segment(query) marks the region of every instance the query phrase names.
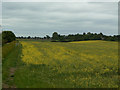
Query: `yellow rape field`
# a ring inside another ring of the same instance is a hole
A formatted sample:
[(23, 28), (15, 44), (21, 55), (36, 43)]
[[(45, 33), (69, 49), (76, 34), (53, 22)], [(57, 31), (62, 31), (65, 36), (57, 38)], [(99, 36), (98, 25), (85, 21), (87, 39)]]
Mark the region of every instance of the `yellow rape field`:
[[(99, 42), (99, 40), (89, 40), (87, 41), (74, 41), (69, 43), (92, 43)], [(106, 41), (101, 41), (104, 42)]]
[[(67, 42), (49, 42), (25, 41), (21, 41), (22, 47), (22, 61), (27, 65), (32, 65), (28, 67), (31, 68), (30, 71), (28, 69), (26, 73), (28, 72), (31, 74), (29, 79), (26, 80), (32, 83), (32, 85), (31, 86), (27, 85), (30, 87), (40, 87), (39, 85), (39, 81), (41, 81), (43, 87), (48, 87), (46, 86), (47, 84), (49, 88), (51, 87), (58, 88), (62, 87), (63, 88), (85, 88), (83, 87), (92, 88), (102, 87), (105, 88), (117, 88), (118, 86), (118, 44), (117, 42), (97, 41), (84, 41), (65, 43)], [(23, 81), (26, 79), (21, 79), (21, 83)], [(33, 83), (37, 82), (37, 84), (36, 85)], [(30, 79), (33, 78), (35, 79)], [(33, 82), (30, 81), (32, 80)]]

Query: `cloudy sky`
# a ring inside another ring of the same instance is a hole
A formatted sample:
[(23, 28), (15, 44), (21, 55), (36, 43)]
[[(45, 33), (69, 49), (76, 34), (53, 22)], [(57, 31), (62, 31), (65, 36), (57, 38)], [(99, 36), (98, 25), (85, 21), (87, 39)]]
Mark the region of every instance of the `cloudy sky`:
[(2, 11), (3, 19), (2, 17), (3, 23), (3, 30), (12, 30), (16, 35), (17, 36), (40, 36), (42, 37), (46, 35), (50, 35), (51, 36), (53, 32), (57, 32), (60, 34), (73, 34), (77, 33), (90, 32), (97, 33), (102, 32), (103, 34), (110, 35), (118, 34), (118, 3), (116, 2), (97, 3), (95, 2), (88, 3), (88, 2), (63, 2), (33, 2), (35, 3), (31, 2), (3, 2), (2, 7)]

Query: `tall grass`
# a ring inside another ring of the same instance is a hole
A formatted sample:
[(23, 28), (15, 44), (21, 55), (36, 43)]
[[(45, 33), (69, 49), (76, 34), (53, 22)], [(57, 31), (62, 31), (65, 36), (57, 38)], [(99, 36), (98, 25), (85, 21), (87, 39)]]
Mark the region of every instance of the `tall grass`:
[(15, 48), (16, 44), (17, 41), (13, 41), (13, 42), (8, 43), (3, 46), (2, 49), (2, 58), (4, 58)]
[(14, 69), (18, 68), (19, 64), (20, 66), (19, 60), (20, 62), (21, 52), (21, 45), (18, 43), (20, 42), (14, 41), (10, 43), (5, 45), (2, 47), (3, 51), (3, 57), (5, 58), (2, 58), (2, 80), (3, 88), (8, 88), (12, 86), (13, 84), (14, 86), (14, 80), (12, 80), (10, 79), (11, 75), (10, 77), (11, 73), (11, 68), (16, 68)]

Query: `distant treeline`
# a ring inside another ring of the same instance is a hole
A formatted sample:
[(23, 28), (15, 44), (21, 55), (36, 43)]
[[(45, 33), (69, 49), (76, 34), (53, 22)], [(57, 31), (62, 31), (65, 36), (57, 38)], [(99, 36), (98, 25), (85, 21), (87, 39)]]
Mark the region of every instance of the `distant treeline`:
[(17, 39), (37, 39), (35, 40), (40, 39), (45, 40), (49, 40), (53, 42), (65, 42), (78, 41), (93, 40), (99, 40), (114, 41), (119, 41), (120, 39), (120, 35), (116, 35), (110, 36), (104, 35), (101, 33), (96, 34), (98, 33), (89, 33), (91, 32), (81, 34), (77, 33), (79, 34), (73, 34), (65, 35), (61, 35), (56, 32), (55, 31), (52, 35), (52, 37), (51, 37), (47, 35), (44, 37), (37, 37), (36, 36), (34, 37), (29, 36), (27, 37), (20, 36), (22, 37), (16, 37), (14, 33), (11, 31), (2, 31), (2, 45), (6, 44), (7, 43), (11, 42)]
[(51, 37), (47, 35), (45, 36), (47, 37), (36, 37), (38, 36), (32, 37), (30, 36), (26, 37), (22, 36), (20, 37), (16, 37), (16, 39), (45, 39), (43, 40), (47, 39), (51, 39)]
[(65, 35), (61, 35), (56, 32), (55, 31), (52, 35), (52, 37), (51, 37), (47, 35), (45, 35), (47, 36), (42, 38), (40, 37), (29, 37), (31, 36), (26, 37), (20, 36), (22, 37), (17, 37), (17, 39), (43, 39), (44, 40), (49, 39), (53, 42), (65, 42), (78, 41), (93, 40), (99, 40), (114, 41), (118, 41), (120, 37), (120, 35), (115, 35), (111, 36), (103, 35), (102, 33), (96, 34), (98, 33), (89, 33), (91, 32), (81, 34), (77, 33), (79, 34), (73, 34)]

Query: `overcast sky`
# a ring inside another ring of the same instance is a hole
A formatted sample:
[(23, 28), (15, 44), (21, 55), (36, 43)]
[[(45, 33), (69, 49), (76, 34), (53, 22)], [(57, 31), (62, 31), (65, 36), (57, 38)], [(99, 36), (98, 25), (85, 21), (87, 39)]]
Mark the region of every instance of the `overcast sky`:
[(71, 2), (67, 3), (63, 2), (55, 2), (57, 3), (51, 2), (34, 2), (36, 3), (30, 2), (3, 2), (2, 6), (3, 24), (3, 30), (12, 30), (16, 35), (17, 36), (40, 36), (42, 37), (46, 35), (50, 35), (51, 36), (53, 32), (57, 32), (60, 34), (73, 34), (77, 33), (90, 32), (97, 33), (102, 32), (103, 34), (110, 35), (118, 34), (118, 4), (117, 2), (97, 3), (91, 3), (83, 2), (85, 3), (79, 2)]

